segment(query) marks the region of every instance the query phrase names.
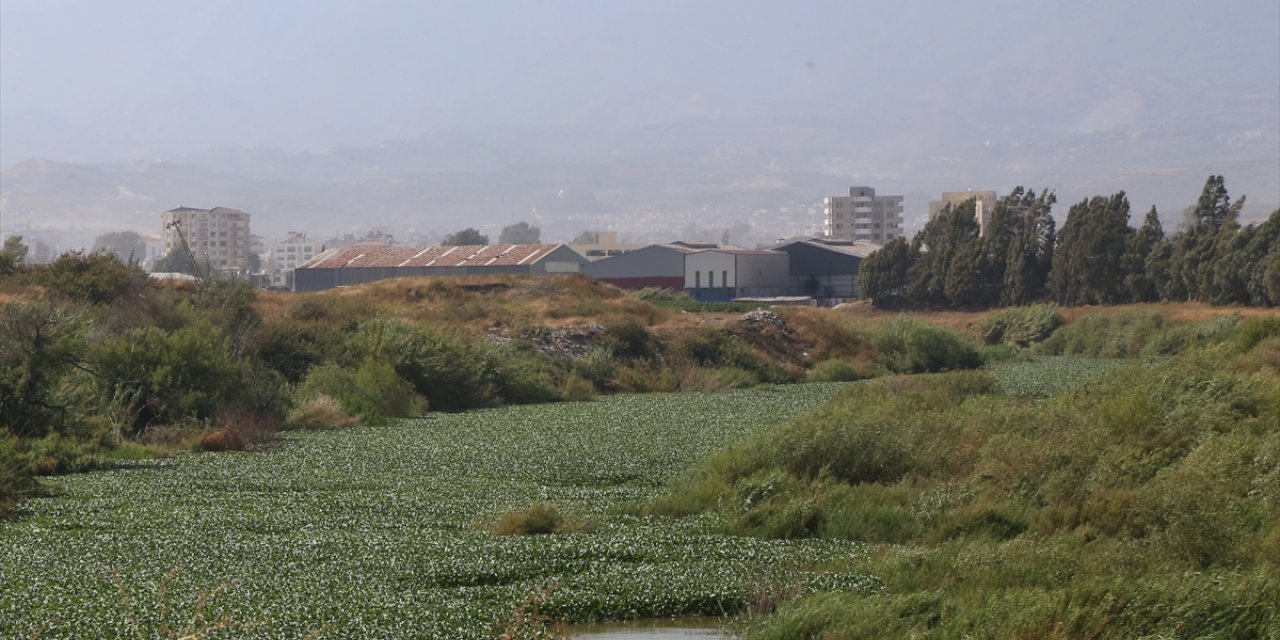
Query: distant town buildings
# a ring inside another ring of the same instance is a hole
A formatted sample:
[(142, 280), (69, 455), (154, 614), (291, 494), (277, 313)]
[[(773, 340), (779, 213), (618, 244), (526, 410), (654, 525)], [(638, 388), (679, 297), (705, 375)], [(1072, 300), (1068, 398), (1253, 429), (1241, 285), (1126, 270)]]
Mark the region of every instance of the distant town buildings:
[(321, 252), (322, 244), (313, 240), (304, 233), (290, 231), (287, 239), (281, 242), (272, 250), (267, 270), (270, 274), (272, 286), (292, 288), (294, 280), (294, 272), (297, 267), (310, 260)]
[(874, 242), (881, 245), (903, 235), (903, 196), (877, 196), (874, 188), (858, 186), (849, 188), (849, 196), (827, 197), (824, 201), (826, 218), (825, 233), (828, 238), (842, 240)]
[(198, 261), (207, 261), (215, 269), (221, 271), (250, 271), (250, 214), (240, 210), (224, 207), (217, 207), (208, 210), (188, 207), (180, 207), (163, 213), (164, 249), (166, 254), (176, 249), (182, 251), (180, 238), (184, 237), (191, 251)]
[(991, 217), (994, 211), (998, 197), (995, 191), (975, 191), (970, 190), (955, 192), (943, 192), (940, 200), (930, 201), (928, 215), (930, 220), (934, 219), (948, 203), (954, 208), (971, 199), (975, 200), (975, 214), (978, 221), (981, 235), (985, 236), (987, 228), (991, 221)]
[(611, 256), (619, 255), (646, 246), (642, 244), (633, 244), (619, 243), (617, 231), (589, 231), (582, 233), (567, 245), (588, 259), (592, 261)]
[(147, 234), (138, 234), (145, 248), (142, 265), (146, 268), (149, 269), (161, 258), (165, 255), (165, 242), (163, 237)]

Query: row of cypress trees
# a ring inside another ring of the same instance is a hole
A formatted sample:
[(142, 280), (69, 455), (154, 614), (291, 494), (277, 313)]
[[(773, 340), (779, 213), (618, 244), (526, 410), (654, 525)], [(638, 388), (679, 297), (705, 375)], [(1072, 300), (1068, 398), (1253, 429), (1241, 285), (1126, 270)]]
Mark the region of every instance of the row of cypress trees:
[(1230, 304), (1273, 306), (1280, 304), (1280, 209), (1261, 224), (1242, 226), (1238, 220), (1245, 198), (1232, 202), (1221, 175), (1209, 176), (1197, 204), (1186, 212), (1185, 220), (1176, 233), (1166, 236), (1154, 205), (1136, 229), (1129, 226), (1131, 206), (1123, 190), (1110, 196), (1094, 196), (1071, 206), (1060, 230), (1051, 214), (1057, 198), (1052, 191), (1018, 188), (997, 202), (984, 233), (980, 234), (975, 201), (946, 207), (909, 242), (899, 237), (863, 260), (859, 276), (863, 295), (879, 306), (938, 307), (1013, 306), (1049, 299), (1063, 305), (1166, 301), (1198, 301), (1217, 305)]

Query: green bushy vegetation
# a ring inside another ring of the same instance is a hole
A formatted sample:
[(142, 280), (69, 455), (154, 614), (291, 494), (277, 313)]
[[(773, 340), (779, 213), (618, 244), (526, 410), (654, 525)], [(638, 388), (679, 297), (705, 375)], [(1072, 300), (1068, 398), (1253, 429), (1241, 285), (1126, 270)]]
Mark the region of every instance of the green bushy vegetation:
[[(990, 371), (884, 378), (851, 386), (819, 410), (713, 455), (648, 507), (656, 514), (718, 513), (731, 533), (769, 538), (838, 538), (882, 545), (868, 563), (854, 565), (884, 580), (889, 596), (833, 595), (800, 598), (749, 629), (752, 638), (834, 637), (896, 638), (927, 632), (938, 637), (1219, 637), (1266, 638), (1280, 631), (1280, 534), (1280, 323), (1273, 317), (1242, 322), (1235, 318), (1187, 326), (1176, 357), (1148, 363), (1049, 358), (997, 365)], [(1124, 325), (1140, 336), (1153, 324), (1145, 314)], [(1136, 354), (1161, 339), (1136, 340)], [(1071, 373), (1036, 373), (1036, 368), (1068, 368)]]
[(922, 373), (975, 368), (982, 365), (982, 359), (973, 341), (964, 335), (918, 320), (904, 317), (890, 320), (877, 327), (872, 334), (872, 341), (878, 352), (882, 363), (888, 370), (897, 373)]
[(1035, 349), (1039, 353), (1054, 355), (1076, 355), (1105, 358), (1127, 358), (1169, 356), (1203, 345), (1217, 343), (1229, 336), (1235, 336), (1243, 325), (1250, 326), (1239, 339), (1246, 339), (1245, 335), (1267, 336), (1276, 319), (1264, 317), (1246, 321), (1237, 314), (1216, 317), (1198, 322), (1179, 324), (1170, 323), (1161, 312), (1151, 310), (1125, 310), (1114, 313), (1088, 315), (1058, 329)]

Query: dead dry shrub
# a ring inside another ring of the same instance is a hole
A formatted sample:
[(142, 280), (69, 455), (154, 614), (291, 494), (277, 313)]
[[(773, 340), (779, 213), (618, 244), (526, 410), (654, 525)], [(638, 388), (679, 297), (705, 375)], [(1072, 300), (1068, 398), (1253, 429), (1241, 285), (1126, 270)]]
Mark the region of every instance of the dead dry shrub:
[(289, 412), (284, 424), (284, 429), (303, 429), (308, 430), (353, 428), (360, 424), (359, 418), (349, 413), (343, 409), (339, 401), (330, 396), (321, 394), (311, 398)]
[(231, 411), (219, 415), (212, 429), (208, 429), (201, 434), (198, 444), (199, 449), (205, 451), (242, 451), (251, 449), (271, 437), (278, 429), (276, 421), (265, 415), (242, 411)]
[(530, 506), (527, 510), (503, 513), (489, 529), (500, 535), (539, 535), (589, 532), (595, 529), (595, 523), (562, 513), (552, 504), (541, 501)]

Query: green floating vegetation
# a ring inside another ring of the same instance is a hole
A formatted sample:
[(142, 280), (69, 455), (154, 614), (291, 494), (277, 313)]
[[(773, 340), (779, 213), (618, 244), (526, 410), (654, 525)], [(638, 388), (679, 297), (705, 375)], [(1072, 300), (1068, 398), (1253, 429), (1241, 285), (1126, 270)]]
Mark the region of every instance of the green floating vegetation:
[[(431, 416), (383, 427), (284, 432), (280, 444), (249, 453), (183, 454), (171, 459), (134, 462), (124, 469), (60, 477), (46, 482), (56, 495), (26, 500), (16, 518), (0, 522), (0, 637), (55, 639), (97, 637), (161, 637), (165, 617), (185, 623), (198, 613), (209, 622), (230, 622), (205, 638), (412, 638), (486, 638), (493, 621), (511, 617), (512, 607), (538, 593), (541, 616), (575, 622), (693, 615), (720, 616), (749, 608), (764, 594), (840, 590), (872, 592), (880, 583), (860, 571), (829, 568), (865, 557), (866, 545), (847, 541), (744, 539), (722, 534), (708, 518), (660, 519), (636, 517), (626, 505), (646, 503), (678, 472), (728, 443), (777, 424), (819, 404), (842, 387), (815, 383), (715, 393), (614, 396), (592, 402), (530, 405)], [(541, 502), (592, 524), (546, 535), (498, 535), (488, 526), (505, 513), (526, 513)]]

